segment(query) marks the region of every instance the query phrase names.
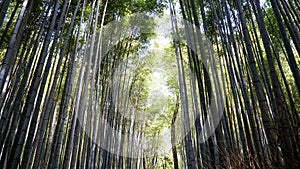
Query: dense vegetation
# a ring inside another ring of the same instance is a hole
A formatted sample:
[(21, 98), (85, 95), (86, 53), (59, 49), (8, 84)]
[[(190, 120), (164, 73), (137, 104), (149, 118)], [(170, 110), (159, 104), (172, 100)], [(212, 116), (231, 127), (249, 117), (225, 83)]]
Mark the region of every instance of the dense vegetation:
[(0, 109), (0, 168), (144, 168), (191, 168), (300, 168), (300, 132), (299, 128), (300, 96), (300, 4), (298, 0), (131, 0), (0, 0)]

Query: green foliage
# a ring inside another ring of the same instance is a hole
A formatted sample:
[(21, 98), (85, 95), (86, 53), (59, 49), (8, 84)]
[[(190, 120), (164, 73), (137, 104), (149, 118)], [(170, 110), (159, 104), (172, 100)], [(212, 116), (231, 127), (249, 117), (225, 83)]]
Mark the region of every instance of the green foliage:
[(276, 23), (276, 19), (274, 14), (271, 8), (267, 8), (264, 14), (264, 18), (267, 29), (272, 40), (272, 44), (273, 44), (277, 52), (278, 51), (282, 51), (280, 44), (282, 44), (283, 43), (281, 38), (278, 38), (278, 35), (280, 35), (280, 33), (278, 25)]
[(162, 11), (166, 6), (167, 1), (165, 0), (132, 0), (132, 7), (134, 12), (143, 12), (158, 13), (162, 12)]

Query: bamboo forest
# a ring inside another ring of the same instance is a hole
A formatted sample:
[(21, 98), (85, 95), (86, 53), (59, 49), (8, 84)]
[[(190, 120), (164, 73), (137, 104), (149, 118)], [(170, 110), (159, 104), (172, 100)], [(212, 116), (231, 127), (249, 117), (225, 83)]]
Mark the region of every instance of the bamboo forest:
[(202, 168), (215, 169), (300, 169), (300, 0), (0, 0), (0, 169), (174, 169), (198, 169)]

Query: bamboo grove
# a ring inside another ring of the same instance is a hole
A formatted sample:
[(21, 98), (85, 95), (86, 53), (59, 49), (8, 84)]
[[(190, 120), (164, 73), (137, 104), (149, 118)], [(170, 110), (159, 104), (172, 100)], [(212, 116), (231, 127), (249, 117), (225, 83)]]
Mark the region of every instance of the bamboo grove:
[[(300, 2), (296, 0), (236, 0), (49, 0), (0, 0), (0, 56), (1, 60), (0, 81), (0, 168), (107, 168), (175, 168), (300, 168), (299, 116), (300, 108)], [(166, 15), (171, 26), (167, 30), (171, 37), (170, 41), (166, 41), (162, 50), (171, 56), (148, 51), (152, 41), (156, 36), (156, 21), (152, 18)], [(156, 97), (151, 97), (150, 80), (153, 75), (153, 69), (160, 67), (168, 67), (167, 87), (170, 97), (165, 101)], [(168, 153), (158, 153), (157, 148), (163, 141), (172, 144)], [(213, 103), (222, 104), (218, 109), (220, 114), (211, 118)], [(170, 129), (170, 138), (161, 139), (160, 135), (165, 128)], [(201, 134), (207, 128), (214, 131), (206, 135)], [(146, 145), (142, 142), (147, 138), (155, 138)], [(186, 132), (183, 138), (177, 139), (182, 131)], [(152, 106), (151, 99), (156, 101), (157, 106)], [(164, 112), (160, 116), (156, 118), (157, 112)], [(155, 119), (159, 124), (154, 127)], [(223, 92), (224, 98), (218, 95)]]

